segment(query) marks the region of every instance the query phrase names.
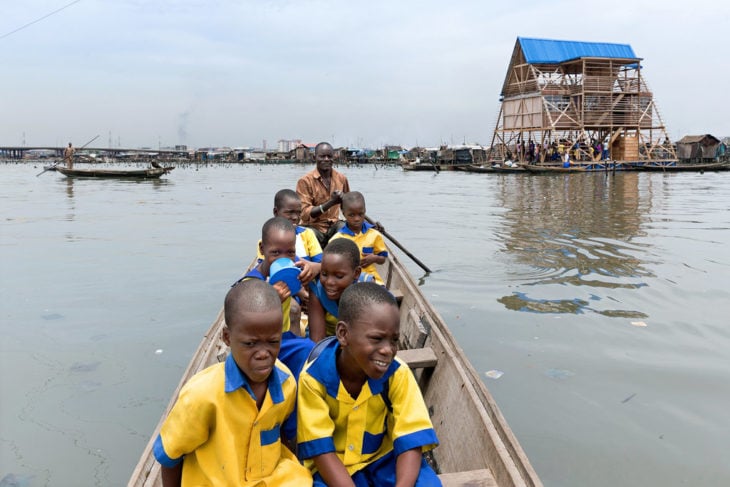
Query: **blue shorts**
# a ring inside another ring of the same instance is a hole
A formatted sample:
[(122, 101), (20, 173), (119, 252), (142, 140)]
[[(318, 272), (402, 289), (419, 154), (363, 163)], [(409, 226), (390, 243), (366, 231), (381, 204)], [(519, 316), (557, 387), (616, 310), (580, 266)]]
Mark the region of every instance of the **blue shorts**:
[[(352, 477), (356, 487), (366, 487), (395, 486), (396, 480), (396, 457), (393, 451), (389, 453), (353, 474)], [(442, 484), (437, 475), (424, 459), (422, 459), (420, 470), (415, 485), (417, 487), (440, 487)], [(313, 477), (314, 482), (312, 487), (326, 487), (327, 485), (323, 480), (319, 473), (315, 473)]]

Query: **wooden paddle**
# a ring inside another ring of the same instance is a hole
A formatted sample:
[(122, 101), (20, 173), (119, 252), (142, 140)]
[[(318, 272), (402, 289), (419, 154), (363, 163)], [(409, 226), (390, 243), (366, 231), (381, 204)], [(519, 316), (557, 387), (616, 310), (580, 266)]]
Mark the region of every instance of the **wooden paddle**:
[(375, 226), (377, 230), (378, 230), (417, 264), (425, 271), (429, 273), (433, 272), (429, 268), (409, 251), (399, 242), (383, 228), (381, 224), (372, 220), (371, 218), (366, 215), (365, 220), (369, 223)]
[[(54, 164), (53, 165), (46, 168), (41, 172), (36, 175), (37, 178), (39, 176), (46, 172), (56, 168), (56, 166), (62, 162), (63, 162), (63, 160), (59, 160), (61, 161), (58, 161)], [(99, 137), (99, 135), (97, 135), (81, 147), (75, 150), (80, 150), (84, 148)]]

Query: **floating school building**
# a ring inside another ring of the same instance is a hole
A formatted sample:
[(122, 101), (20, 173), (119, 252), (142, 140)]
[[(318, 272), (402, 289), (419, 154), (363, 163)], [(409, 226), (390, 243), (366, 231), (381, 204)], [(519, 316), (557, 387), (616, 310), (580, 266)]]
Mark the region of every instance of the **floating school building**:
[(676, 154), (659, 113), (653, 96), (642, 73), (641, 60), (628, 44), (601, 43), (538, 39), (518, 37), (514, 49), (501, 92), (501, 105), (491, 144), (491, 158), (503, 160), (510, 154), (513, 158), (534, 163), (534, 153), (528, 154), (530, 143), (540, 147), (539, 160), (546, 160), (546, 152), (554, 152), (557, 148), (574, 150), (571, 159), (576, 155), (578, 160), (597, 161), (601, 155), (595, 151), (596, 146), (608, 140), (610, 159), (616, 161), (653, 161), (676, 160)]

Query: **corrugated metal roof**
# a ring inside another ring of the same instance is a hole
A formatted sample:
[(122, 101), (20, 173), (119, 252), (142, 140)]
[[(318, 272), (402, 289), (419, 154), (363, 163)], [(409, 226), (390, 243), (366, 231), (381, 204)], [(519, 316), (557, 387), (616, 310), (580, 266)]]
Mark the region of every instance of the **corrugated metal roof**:
[(555, 64), (583, 57), (593, 57), (627, 59), (638, 59), (630, 45), (626, 44), (602, 43), (540, 39), (517, 37), (527, 62), (533, 64), (539, 63), (546, 64)]

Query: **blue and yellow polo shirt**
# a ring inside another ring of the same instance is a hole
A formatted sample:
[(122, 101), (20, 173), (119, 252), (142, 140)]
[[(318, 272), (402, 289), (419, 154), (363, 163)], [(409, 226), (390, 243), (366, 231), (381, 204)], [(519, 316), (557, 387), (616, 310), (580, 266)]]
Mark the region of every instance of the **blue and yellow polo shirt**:
[[(320, 263), (322, 259), (322, 248), (314, 233), (310, 228), (300, 226), (296, 226), (296, 256), (301, 259), (317, 263)], [(261, 240), (259, 239), (257, 246), (257, 257), (260, 263), (264, 257), (260, 250), (260, 246)]]
[(174, 406), (164, 423), (153, 447), (155, 457), (164, 467), (173, 467), (183, 461), (182, 485), (272, 485), (311, 485), (311, 474), (280, 441), (280, 426), (292, 412), (295, 404), (296, 384), (291, 372), (278, 359), (269, 378), (266, 396), (260, 410), (256, 407), (256, 399), (249, 384), (231, 356), (225, 362), (208, 367), (194, 376), (184, 385)]
[[(338, 315), (338, 303), (328, 297), (318, 277), (316, 280), (309, 283), (309, 291), (316, 295), (325, 312), (325, 320), (326, 336), (331, 336), (335, 335), (336, 326), (339, 320)], [(357, 282), (374, 282), (374, 277), (369, 274), (361, 273)]]
[[(335, 358), (339, 342), (333, 340), (316, 359), (305, 367), (300, 375), (297, 407), (298, 427), (297, 436), (299, 457), (305, 460), (305, 466), (315, 471), (311, 458), (326, 453), (335, 452), (351, 475), (393, 450), (396, 456), (408, 450), (419, 447), (424, 451), (434, 448), (438, 443), (427, 409), (415, 379), (408, 366), (396, 357), (383, 377), (379, 379), (367, 379), (357, 399), (353, 399), (342, 385), (336, 366)], [(382, 395), (387, 380), (387, 396), (392, 408), (390, 414)]]
[[(372, 224), (364, 221), (361, 232), (355, 233), (345, 224), (331, 239), (342, 238), (347, 238), (355, 242), (361, 252), (362, 256), (369, 254), (374, 254), (386, 257), (388, 256), (387, 248), (384, 242), (382, 235)], [(377, 272), (375, 264), (371, 264), (362, 268), (362, 271), (373, 276), (376, 283), (383, 285), (384, 282)]]

